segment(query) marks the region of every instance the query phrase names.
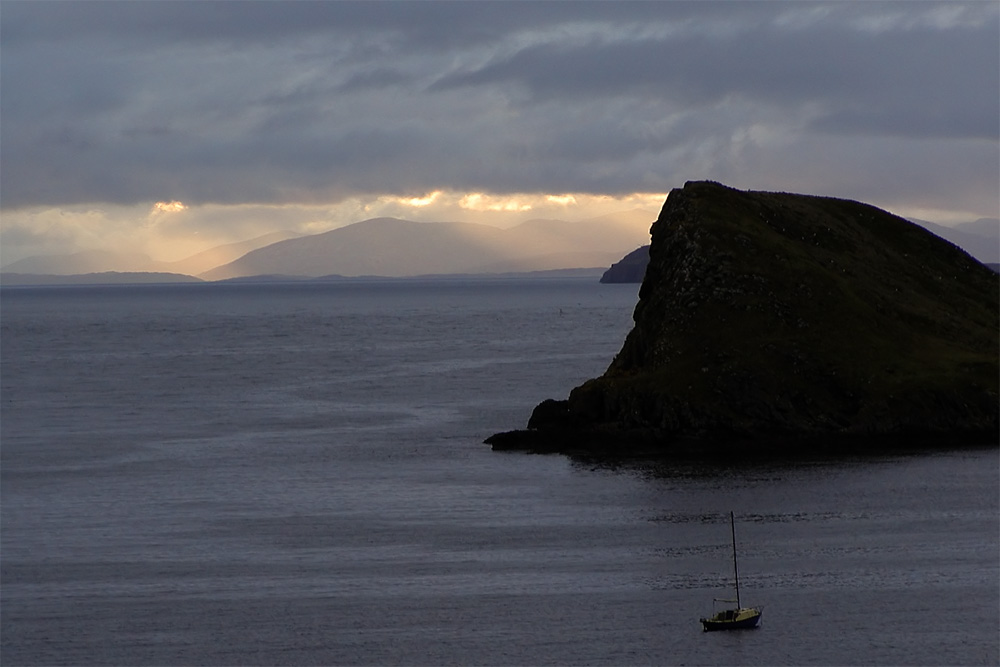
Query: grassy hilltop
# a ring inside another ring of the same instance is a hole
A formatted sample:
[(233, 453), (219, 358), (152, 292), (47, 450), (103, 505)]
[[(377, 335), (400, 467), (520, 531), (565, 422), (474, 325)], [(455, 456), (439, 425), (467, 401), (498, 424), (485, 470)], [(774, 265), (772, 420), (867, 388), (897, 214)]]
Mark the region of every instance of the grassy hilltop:
[(809, 448), (812, 443), (997, 441), (1000, 332), (1000, 277), (961, 250), (912, 223), (871, 206), (852, 201), (792, 194), (738, 191), (713, 182), (693, 182), (671, 192), (652, 231), (650, 259), (634, 316), (635, 326), (605, 374), (573, 390), (567, 401), (547, 401), (537, 407), (526, 430), (491, 437), (493, 447), (565, 450), (598, 448), (610, 452), (693, 450), (749, 445), (766, 448)]

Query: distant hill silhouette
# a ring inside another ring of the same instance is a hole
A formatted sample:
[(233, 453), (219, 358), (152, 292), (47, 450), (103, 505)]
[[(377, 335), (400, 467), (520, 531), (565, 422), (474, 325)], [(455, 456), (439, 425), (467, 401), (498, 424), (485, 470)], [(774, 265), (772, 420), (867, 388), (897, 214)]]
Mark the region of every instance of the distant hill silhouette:
[(200, 283), (204, 281), (188, 275), (158, 272), (116, 272), (112, 271), (70, 275), (40, 274), (27, 274), (4, 272), (0, 274), (0, 285), (7, 287), (14, 286), (88, 285), (149, 284), (184, 283)]
[(301, 236), (291, 231), (284, 230), (263, 235), (244, 241), (218, 246), (196, 254), (183, 260), (165, 263), (166, 270), (176, 273), (181, 273), (195, 276), (208, 270), (233, 261), (251, 251), (281, 241)]
[(89, 250), (62, 255), (33, 256), (13, 262), (3, 267), (4, 273), (63, 275), (78, 275), (108, 271), (129, 272), (160, 271), (164, 266), (143, 253), (123, 253), (101, 250)]
[(183, 260), (167, 262), (157, 261), (143, 253), (125, 253), (102, 250), (89, 250), (69, 254), (28, 257), (3, 266), (3, 272), (40, 275), (75, 276), (97, 273), (115, 272), (120, 273), (141, 273), (146, 272), (195, 275), (235, 259), (253, 250), (298, 235), (289, 231), (278, 231), (248, 240), (219, 246), (196, 254)]
[(292, 275), (315, 277), (328, 275), (401, 277), (431, 274), (468, 274), (524, 272), (607, 266), (629, 249), (647, 241), (653, 215), (642, 210), (574, 222), (555, 220), (533, 220), (508, 229), (479, 224), (451, 222), (416, 222), (392, 218), (374, 218), (320, 234), (283, 241), (255, 250), (232, 262), (198, 275), (205, 280), (219, 280), (263, 274)]
[(930, 222), (915, 219), (911, 220), (940, 237), (960, 247), (982, 263), (1000, 263), (1000, 219), (983, 218), (975, 221), (962, 223), (951, 226), (940, 225)]

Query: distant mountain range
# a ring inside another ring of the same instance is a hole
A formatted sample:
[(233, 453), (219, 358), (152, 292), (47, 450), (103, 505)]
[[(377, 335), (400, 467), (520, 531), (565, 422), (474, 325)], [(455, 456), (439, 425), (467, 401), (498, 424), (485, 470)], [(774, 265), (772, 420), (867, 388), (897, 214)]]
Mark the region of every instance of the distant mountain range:
[(607, 267), (629, 250), (648, 241), (649, 228), (656, 215), (648, 211), (634, 210), (578, 221), (536, 219), (508, 229), (479, 224), (448, 222), (416, 222), (392, 218), (375, 218), (316, 235), (294, 237), (288, 231), (210, 250), (179, 262), (156, 262), (145, 255), (123, 255), (101, 251), (83, 252), (70, 255), (28, 258), (5, 266), (0, 277), (4, 284), (90, 283), (96, 281), (135, 282), (133, 273), (141, 271), (192, 276), (208, 281), (246, 279), (258, 276), (298, 278), (378, 276), (401, 277), (426, 275), (503, 274)]
[(317, 235), (283, 241), (250, 252), (236, 260), (200, 275), (202, 279), (217, 280), (264, 274), (295, 275), (309, 277), (332, 275), (401, 277), (431, 274), (490, 274), (607, 266), (637, 244), (647, 242), (653, 214), (637, 210), (575, 222), (537, 219), (506, 229), (480, 224), (448, 222), (424, 223), (391, 218), (375, 218)]
[[(636, 275), (624, 280), (639, 282), (645, 265), (642, 246), (649, 244), (649, 228), (655, 215), (639, 209), (580, 221), (536, 219), (508, 229), (479, 224), (450, 222), (416, 222), (392, 218), (374, 218), (316, 235), (302, 236), (284, 231), (218, 247), (177, 262), (158, 262), (144, 255), (128, 255), (104, 251), (90, 251), (64, 255), (27, 258), (4, 266), (0, 279), (3, 284), (70, 284), (104, 282), (171, 282), (193, 278), (211, 281), (269, 276), (290, 279), (369, 276), (396, 277), (428, 275), (511, 274), (613, 266), (637, 248), (641, 249), (617, 269)], [(923, 221), (915, 221), (937, 235), (957, 245), (985, 264), (1000, 262), (1000, 219), (983, 219), (950, 227)]]
[(940, 237), (960, 247), (982, 263), (1000, 263), (1000, 219), (994, 218), (983, 218), (975, 221), (958, 224), (950, 227), (916, 219), (910, 219)]

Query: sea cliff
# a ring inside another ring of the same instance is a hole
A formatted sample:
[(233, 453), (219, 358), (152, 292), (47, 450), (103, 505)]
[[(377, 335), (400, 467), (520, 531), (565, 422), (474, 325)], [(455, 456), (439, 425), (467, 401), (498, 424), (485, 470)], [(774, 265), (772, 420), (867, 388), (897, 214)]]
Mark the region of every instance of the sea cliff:
[(606, 373), (572, 390), (566, 400), (546, 400), (536, 407), (525, 429), (497, 434), (486, 440), (493, 448), (625, 456), (729, 452), (803, 452), (817, 449), (936, 444), (996, 444), (1000, 425), (998, 394), (1000, 332), (1000, 277), (964, 252), (914, 224), (872, 206), (853, 201), (785, 193), (739, 191), (713, 182), (689, 182), (669, 195), (651, 231), (650, 259), (635, 308), (633, 328)]

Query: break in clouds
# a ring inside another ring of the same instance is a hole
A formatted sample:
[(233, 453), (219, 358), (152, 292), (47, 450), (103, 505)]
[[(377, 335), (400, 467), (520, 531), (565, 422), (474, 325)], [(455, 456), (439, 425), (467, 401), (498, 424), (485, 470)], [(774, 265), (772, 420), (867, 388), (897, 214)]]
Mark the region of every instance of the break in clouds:
[[(112, 210), (148, 212), (155, 202), (184, 202), (189, 223), (226, 225), (224, 218), (193, 214), (201, 207), (302, 207), (293, 224), (331, 227), (362, 219), (380, 201), (422, 200), (434, 192), (490, 197), (528, 199), (573, 194), (576, 202), (666, 191), (688, 180), (708, 178), (741, 188), (786, 190), (862, 199), (902, 214), (945, 222), (997, 216), (998, 130), (1000, 123), (1000, 7), (995, 3), (714, 3), (499, 3), (343, 2), (275, 3), (44, 3), (8, 1), (2, 7), (0, 203), (4, 210), (4, 241), (30, 237), (37, 244), (70, 232), (53, 223), (32, 225), (31, 216)], [(470, 213), (473, 208), (436, 209), (434, 203), (419, 210), (420, 215)]]

